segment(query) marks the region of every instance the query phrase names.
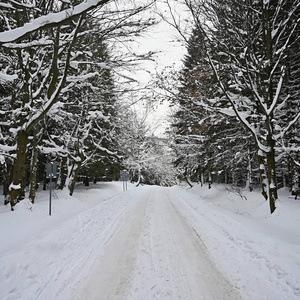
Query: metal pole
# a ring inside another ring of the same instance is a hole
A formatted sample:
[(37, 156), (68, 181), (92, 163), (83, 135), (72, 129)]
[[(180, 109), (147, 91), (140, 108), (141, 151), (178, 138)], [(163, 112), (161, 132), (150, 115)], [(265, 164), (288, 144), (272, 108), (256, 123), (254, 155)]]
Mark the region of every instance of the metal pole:
[(51, 216), (51, 202), (52, 198), (51, 200), (52, 194), (52, 183), (53, 167), (53, 163), (51, 163), (51, 171), (49, 175), (50, 181), (50, 191), (49, 206), (49, 216)]

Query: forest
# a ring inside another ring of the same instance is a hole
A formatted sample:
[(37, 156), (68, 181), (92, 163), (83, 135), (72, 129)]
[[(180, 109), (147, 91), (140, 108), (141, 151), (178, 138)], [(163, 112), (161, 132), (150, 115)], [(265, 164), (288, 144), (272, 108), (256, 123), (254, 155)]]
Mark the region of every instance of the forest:
[[(47, 183), (46, 165), (50, 163), (57, 164), (56, 189), (68, 188), (71, 196), (77, 181), (107, 181), (119, 179), (120, 170), (129, 170), (132, 182), (168, 186), (185, 181), (192, 186), (193, 182), (208, 183), (225, 183), (237, 188), (260, 189), (263, 197), (269, 202), (271, 214), (276, 210), (277, 191), (282, 187), (289, 187), (291, 194), (296, 196), (299, 192), (300, 164), (300, 75), (299, 34), (300, 0), (228, 0), (180, 0), (189, 16), (190, 32), (186, 32), (172, 11), (172, 1), (166, 1), (173, 17), (170, 22), (184, 40), (187, 52), (181, 70), (159, 74), (142, 97), (143, 88), (136, 89), (130, 76), (122, 75), (122, 70), (129, 72), (144, 61), (153, 59), (154, 53), (137, 54), (131, 51), (124, 53), (119, 51), (119, 46), (139, 36), (157, 21), (150, 12), (157, 1), (66, 0), (62, 1), (26, 0), (2, 0), (0, 4), (0, 180), (6, 202), (13, 210), (16, 203), (28, 196), (31, 202), (35, 202), (36, 190)], [(141, 98), (151, 101), (162, 98), (170, 102), (170, 124), (163, 137), (153, 135), (144, 117), (137, 114), (125, 99), (134, 98), (134, 103)], [(153, 95), (157, 89), (161, 90), (159, 96)]]

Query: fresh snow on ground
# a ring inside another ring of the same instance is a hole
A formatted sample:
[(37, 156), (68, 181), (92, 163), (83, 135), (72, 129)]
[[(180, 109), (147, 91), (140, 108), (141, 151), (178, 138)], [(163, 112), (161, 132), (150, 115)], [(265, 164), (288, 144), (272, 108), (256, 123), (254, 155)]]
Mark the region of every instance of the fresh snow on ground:
[(123, 192), (121, 182), (93, 184), (89, 187), (78, 185), (72, 198), (66, 191), (55, 191), (52, 195), (52, 216), (48, 215), (49, 191), (39, 191), (34, 206), (27, 200), (21, 201), (13, 212), (0, 201), (0, 299), (42, 300), (57, 299), (140, 300), (155, 299), (186, 300), (217, 299), (254, 299), (291, 300), (300, 298), (300, 201), (292, 199), (286, 189), (279, 190), (280, 199), (277, 203), (277, 209), (273, 215), (269, 214), (268, 205), (257, 191), (251, 193), (216, 184), (212, 189), (197, 184), (193, 189), (177, 186), (169, 188), (129, 185), (128, 191)]

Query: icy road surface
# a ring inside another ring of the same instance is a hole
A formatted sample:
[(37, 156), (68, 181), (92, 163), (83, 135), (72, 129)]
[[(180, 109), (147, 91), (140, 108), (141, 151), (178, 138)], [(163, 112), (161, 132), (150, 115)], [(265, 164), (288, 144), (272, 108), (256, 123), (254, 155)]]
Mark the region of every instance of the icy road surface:
[(89, 268), (85, 271), (85, 275), (72, 284), (74, 287), (68, 296), (69, 299), (93, 299), (98, 300), (137, 299), (141, 300), (154, 299), (168, 299), (173, 300), (180, 299), (189, 300), (214, 299), (218, 300), (225, 299), (241, 299), (241, 297), (232, 285), (217, 269), (200, 237), (188, 223), (181, 213), (182, 206), (178, 205), (178, 201), (169, 195), (169, 189), (163, 188), (147, 187), (137, 194), (131, 193), (131, 197), (126, 204), (111, 220), (104, 229), (105, 235), (99, 235), (99, 248), (94, 248), (93, 261)]

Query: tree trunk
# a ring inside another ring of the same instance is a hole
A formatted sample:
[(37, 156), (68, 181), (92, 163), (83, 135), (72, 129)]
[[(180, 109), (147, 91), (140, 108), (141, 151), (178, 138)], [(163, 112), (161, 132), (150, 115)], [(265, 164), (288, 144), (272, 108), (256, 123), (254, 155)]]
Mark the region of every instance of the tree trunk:
[(201, 188), (204, 184), (204, 174), (202, 171), (200, 175), (201, 181)]
[(12, 183), (10, 186), (10, 198), (11, 210), (15, 210), (13, 208), (17, 201), (26, 194), (24, 193), (25, 187), (25, 171), (26, 153), (27, 149), (28, 133), (25, 131), (19, 131), (18, 134), (17, 139), (17, 143), (16, 158), (13, 164), (13, 170)]
[(269, 200), (270, 210), (271, 214), (275, 211), (276, 207), (275, 203), (278, 198), (277, 189), (276, 171), (275, 166), (275, 151), (273, 147), (272, 146), (273, 149), (269, 150), (271, 151), (267, 153), (267, 163), (268, 169), (267, 167), (268, 175), (269, 195)]
[(252, 172), (251, 155), (251, 151), (250, 142), (248, 145), (248, 160), (247, 175), (247, 179), (246, 188), (251, 192), (253, 191), (252, 178)]
[[(44, 171), (43, 180), (43, 189), (44, 191), (47, 190), (47, 182), (46, 171)], [(46, 168), (45, 164), (44, 167), (45, 168)]]
[(212, 183), (212, 175), (210, 171), (209, 170), (208, 177), (208, 188), (211, 189)]
[(38, 156), (37, 143), (37, 139), (36, 130), (34, 130), (33, 137), (33, 142), (32, 157), (31, 162), (30, 181), (30, 189), (29, 198), (34, 205), (35, 198), (36, 196), (37, 180), (37, 168)]
[(285, 173), (283, 169), (282, 174), (282, 179), (283, 187), (286, 188), (287, 186), (286, 174)]
[(265, 170), (264, 159), (265, 154), (260, 150), (258, 150), (258, 162), (260, 178), (261, 188), (261, 192), (265, 199), (268, 200), (268, 194), (266, 190), (267, 184), (267, 179)]
[(299, 190), (299, 173), (297, 171), (297, 165), (296, 165), (293, 157), (292, 157), (288, 160), (290, 160), (290, 190), (293, 196), (294, 194), (295, 196), (296, 191)]
[(236, 173), (234, 167), (232, 169), (231, 179), (232, 181), (232, 185), (234, 186), (238, 185), (236, 183), (236, 174), (235, 176)]
[(226, 170), (225, 169), (224, 179), (224, 183), (227, 184), (228, 184), (228, 174)]
[(186, 167), (184, 174), (185, 179), (189, 186), (192, 188), (193, 186), (190, 179), (188, 170), (187, 169)]
[(139, 167), (138, 172), (138, 180), (136, 186), (137, 187), (140, 185), (141, 181), (141, 170)]
[(66, 180), (68, 175), (67, 164), (67, 156), (63, 156), (61, 159), (60, 168), (60, 173), (59, 178), (58, 189), (62, 190), (65, 186), (66, 184)]
[(3, 188), (4, 201), (4, 205), (7, 205), (10, 201), (10, 194), (9, 187), (12, 181), (12, 162), (10, 159), (6, 158), (5, 161), (3, 168), (4, 169)]
[(81, 162), (74, 162), (73, 166), (69, 175), (69, 177), (70, 181), (68, 185), (69, 191), (70, 196), (72, 196), (74, 191), (76, 182), (78, 177), (81, 166)]

